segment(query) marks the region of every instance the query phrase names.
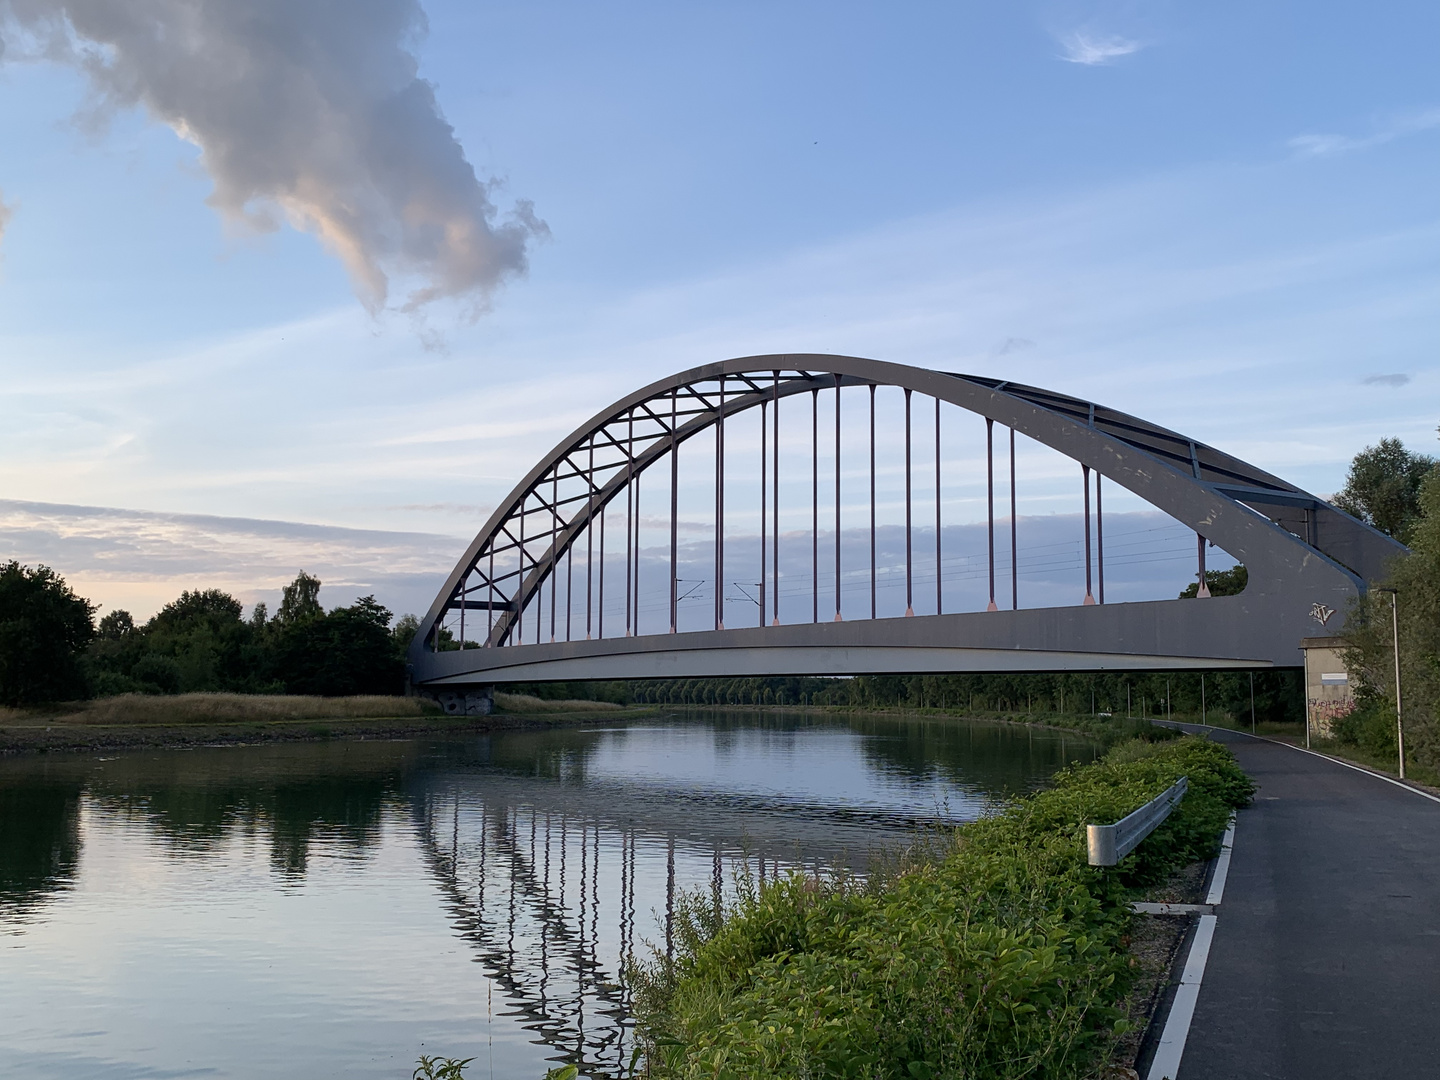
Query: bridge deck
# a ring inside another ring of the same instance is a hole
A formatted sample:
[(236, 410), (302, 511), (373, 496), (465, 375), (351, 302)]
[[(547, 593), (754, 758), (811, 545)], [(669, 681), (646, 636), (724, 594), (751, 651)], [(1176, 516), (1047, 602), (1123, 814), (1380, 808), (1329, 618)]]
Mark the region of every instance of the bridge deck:
[(1230, 741), (1241, 764), (1260, 786), (1254, 804), (1239, 814), (1228, 881), (1178, 1080), (1232, 1080), (1236, 1077), (1318, 1080), (1335, 1077), (1435, 1075), (1440, 1057), (1440, 1028), (1434, 1016), (1440, 981), (1440, 803), (1381, 779), (1289, 747), (1227, 733), (1215, 734)]

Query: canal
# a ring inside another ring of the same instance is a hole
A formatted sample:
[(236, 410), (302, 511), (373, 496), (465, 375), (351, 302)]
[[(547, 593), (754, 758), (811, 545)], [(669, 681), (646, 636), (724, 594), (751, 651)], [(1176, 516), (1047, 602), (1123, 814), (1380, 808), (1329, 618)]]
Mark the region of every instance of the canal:
[(344, 742), (16, 757), (0, 766), (0, 1077), (124, 1080), (151, 1078), (409, 1077), (419, 1053), (472, 1058), (470, 1080), (535, 1078), (561, 1062), (577, 1062), (588, 1077), (623, 1077), (632, 1047), (623, 959), (667, 950), (675, 904), (683, 895), (727, 896), (745, 874), (756, 882), (798, 868), (813, 873), (858, 872), (938, 823), (971, 820), (1044, 783), (1063, 764), (1096, 756), (1093, 744), (1055, 732), (983, 722), (868, 716), (691, 714), (611, 726), (504, 732), (440, 741)]

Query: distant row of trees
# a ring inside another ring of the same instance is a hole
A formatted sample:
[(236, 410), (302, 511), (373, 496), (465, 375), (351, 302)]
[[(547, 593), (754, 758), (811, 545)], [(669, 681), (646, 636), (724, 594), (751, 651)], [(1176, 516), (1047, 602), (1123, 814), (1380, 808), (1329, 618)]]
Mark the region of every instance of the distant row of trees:
[[(715, 678), (537, 685), (523, 689), (543, 697), (580, 697), (629, 704), (658, 704), (695, 707), (737, 705), (783, 706), (828, 705), (867, 708), (904, 708), (1040, 714), (1111, 714), (1157, 717), (1168, 713), (1199, 717), (1202, 711), (1217, 719), (1224, 713), (1243, 723), (1251, 716), (1251, 682), (1249, 673), (1226, 672), (1201, 674), (1187, 672), (1170, 674), (1080, 673), (1030, 673), (987, 675), (863, 676), (851, 678)], [(1254, 680), (1255, 718), (1260, 722), (1300, 722), (1304, 716), (1303, 679), (1299, 670), (1257, 671)]]
[(0, 566), (0, 703), (14, 705), (134, 692), (154, 694), (212, 691), (332, 695), (397, 694), (403, 691), (404, 654), (417, 626), (413, 617), (402, 618), (392, 629), (392, 613), (371, 596), (326, 611), (319, 602), (320, 580), (302, 571), (283, 591), (279, 609), (272, 618), (262, 602), (245, 618), (240, 600), (218, 589), (187, 591), (143, 624), (125, 610), (115, 610), (94, 623), (95, 607), (47, 567), (25, 567), (14, 561)]

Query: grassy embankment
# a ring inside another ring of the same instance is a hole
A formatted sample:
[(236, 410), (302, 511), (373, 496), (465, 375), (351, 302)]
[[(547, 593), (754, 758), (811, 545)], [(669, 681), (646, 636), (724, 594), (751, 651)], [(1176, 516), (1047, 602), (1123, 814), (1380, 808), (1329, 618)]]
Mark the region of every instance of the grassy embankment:
[(386, 696), (321, 697), (216, 693), (197, 693), (168, 696), (128, 694), (88, 701), (22, 709), (0, 708), (0, 752), (30, 749), (78, 749), (146, 745), (188, 745), (223, 742), (283, 741), (331, 738), (391, 738), (435, 732), (494, 729), (552, 723), (572, 723), (634, 712), (610, 703), (568, 700), (548, 701), (526, 695), (495, 694), (497, 713), (486, 717), (448, 716), (434, 703), (424, 699)]
[[(1212, 855), (1230, 812), (1248, 801), (1253, 787), (1224, 746), (1196, 738), (1121, 744), (1101, 762), (1060, 773), (1053, 788), (1021, 800), (1003, 814), (958, 828), (944, 849), (869, 881), (819, 881), (798, 874), (758, 889), (748, 885), (730, 911), (716, 912), (707, 894), (683, 902), (673, 962), (658, 959), (635, 973), (640, 1038), (651, 1080), (779, 1078), (1076, 1078), (1097, 1075), (1136, 1019), (1125, 1016), (1124, 1001), (1135, 966), (1127, 951), (1132, 918), (1126, 904), (1139, 888), (1160, 882), (1175, 869)], [(1190, 776), (1190, 793), (1163, 826), (1118, 868), (1105, 870), (1086, 865), (1085, 823), (1116, 820), (1163, 790), (1182, 774)]]
[[(1083, 736), (1108, 748), (1130, 740), (1161, 741), (1176, 737), (1174, 729), (1155, 726), (1150, 718), (1082, 713), (1035, 711), (975, 710), (951, 707), (823, 705), (797, 706), (674, 706), (682, 711), (795, 712), (819, 712), (840, 715), (856, 714), (937, 719), (983, 720), (1066, 732)], [(1258, 733), (1276, 736), (1303, 735), (1303, 724), (1265, 723), (1258, 726)], [(1211, 725), (1249, 731), (1250, 726), (1226, 715), (1212, 713), (1207, 720)], [(1177, 722), (1201, 723), (1201, 716), (1176, 713), (1172, 719)]]
[(1230, 714), (1214, 711), (1204, 714), (1175, 713), (1169, 717), (1143, 717), (1107, 716), (1089, 713), (977, 711), (930, 709), (886, 710), (915, 715), (946, 716), (996, 720), (1071, 732), (1088, 737), (1108, 747), (1136, 737), (1152, 741), (1169, 737), (1158, 733), (1169, 729), (1154, 727), (1152, 722), (1157, 719), (1183, 723), (1201, 724), (1276, 738), (1291, 740), (1304, 738), (1304, 721), (1286, 722), (1264, 721), (1252, 726), (1247, 718), (1238, 718)]
[[(1398, 779), (1398, 766), (1394, 714), (1388, 702), (1354, 721), (1337, 725), (1336, 734), (1327, 738), (1313, 733), (1310, 748), (1327, 755), (1357, 764)], [(1212, 714), (1203, 720), (1197, 715), (1175, 715), (1175, 721), (1190, 723), (1207, 723), (1211, 726), (1246, 732), (1299, 746), (1305, 746), (1305, 726), (1303, 721), (1287, 722), (1262, 722), (1252, 728), (1248, 721), (1224, 714)], [(1411, 753), (1407, 753), (1406, 771), (1408, 780), (1417, 786), (1440, 792), (1440, 770), (1415, 760)]]
[[(1352, 741), (1332, 738), (1312, 738), (1311, 748), (1325, 754), (1361, 765), (1388, 776), (1398, 778), (1398, 754), (1394, 748), (1379, 749)], [(1440, 771), (1414, 760), (1407, 751), (1406, 777), (1412, 784), (1440, 792)], [(1300, 737), (1288, 740), (1303, 746), (1303, 731)]]

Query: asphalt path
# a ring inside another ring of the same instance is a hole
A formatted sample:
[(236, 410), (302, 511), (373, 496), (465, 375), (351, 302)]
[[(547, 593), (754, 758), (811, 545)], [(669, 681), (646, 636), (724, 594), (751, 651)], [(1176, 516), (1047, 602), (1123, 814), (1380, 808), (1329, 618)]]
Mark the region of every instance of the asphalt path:
[(1226, 741), (1259, 788), (1252, 806), (1239, 812), (1228, 879), (1177, 1080), (1235, 1080), (1239, 1078), (1322, 1080), (1329, 1078), (1440, 1076), (1440, 803), (1373, 775), (1289, 747), (1216, 730), (1212, 737)]

